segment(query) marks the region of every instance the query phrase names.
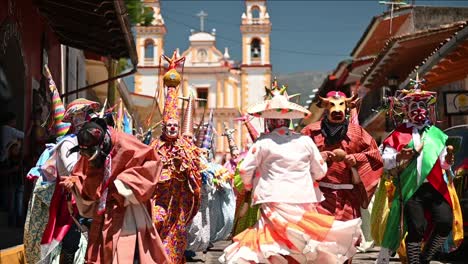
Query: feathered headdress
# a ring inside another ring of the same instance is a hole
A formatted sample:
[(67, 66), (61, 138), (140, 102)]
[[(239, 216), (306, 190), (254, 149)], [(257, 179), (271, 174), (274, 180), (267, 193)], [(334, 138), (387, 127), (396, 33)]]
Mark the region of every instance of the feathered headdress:
[(394, 119), (394, 114), (402, 109), (405, 110), (412, 102), (416, 101), (425, 103), (430, 113), (430, 118), (432, 123), (435, 124), (436, 122), (436, 118), (435, 107), (437, 99), (437, 93), (435, 92), (422, 90), (423, 86), (426, 81), (424, 79), (420, 79), (418, 73), (416, 73), (416, 79), (410, 79), (410, 89), (404, 89), (396, 91), (394, 96), (389, 97), (390, 106), (389, 109), (389, 114), (390, 118)]

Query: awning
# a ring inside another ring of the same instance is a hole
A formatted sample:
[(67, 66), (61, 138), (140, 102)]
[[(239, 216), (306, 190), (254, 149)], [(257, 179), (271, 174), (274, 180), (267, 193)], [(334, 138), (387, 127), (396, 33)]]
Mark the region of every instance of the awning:
[(124, 58), (122, 57), (130, 58), (133, 64), (137, 65), (137, 54), (124, 2), (121, 0), (110, 0), (106, 1), (98, 0), (34, 0), (40, 11), (46, 18), (62, 44), (83, 50), (90, 51), (103, 56), (110, 56), (115, 59)]
[(399, 82), (404, 81), (414, 68), (419, 65), (437, 48), (443, 43), (447, 42), (456, 32), (461, 30), (466, 26), (466, 22), (456, 23), (442, 26), (438, 28), (425, 30), (392, 38), (387, 43), (387, 44), (374, 62), (364, 74), (361, 82), (366, 88), (373, 89), (379, 88), (386, 85), (386, 79), (390, 76), (395, 76), (399, 78)]
[[(387, 40), (398, 32), (400, 29), (407, 21), (410, 18), (412, 6), (407, 6), (395, 10), (393, 16), (390, 15), (390, 11), (384, 12), (383, 14), (374, 17), (363, 34), (351, 53), (354, 58), (358, 58), (367, 56), (371, 56), (376, 54), (384, 47)], [(390, 23), (392, 30), (390, 33)]]
[(450, 40), (443, 45), (432, 52), (431, 56), (425, 59), (422, 65), (414, 69), (413, 74), (408, 77), (402, 85), (406, 85), (414, 75), (418, 72), (420, 76), (426, 80), (425, 87), (426, 89), (430, 90), (434, 88), (466, 78), (468, 74), (468, 25), (467, 25), (450, 39)]
[(375, 56), (366, 56), (368, 57), (363, 57), (351, 60), (345, 65), (341, 65), (338, 71), (336, 71), (335, 76), (338, 78), (336, 86), (338, 88), (346, 85), (353, 84), (359, 81), (363, 72), (370, 66), (375, 59)]
[(445, 84), (451, 83), (456, 81), (465, 79), (468, 75), (468, 40), (466, 40), (458, 46), (456, 50), (449, 55), (443, 59), (432, 69), (425, 75), (424, 74), (424, 79), (426, 79), (426, 88), (430, 90), (430, 89), (441, 86)]

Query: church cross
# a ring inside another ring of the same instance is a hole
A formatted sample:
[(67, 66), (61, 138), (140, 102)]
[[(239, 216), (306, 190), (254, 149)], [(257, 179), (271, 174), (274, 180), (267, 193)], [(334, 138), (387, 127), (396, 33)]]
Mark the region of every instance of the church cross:
[(395, 0), (397, 1), (379, 1), (379, 5), (380, 4), (388, 5), (390, 8), (390, 25), (389, 34), (392, 34), (392, 26), (393, 16), (394, 6), (397, 5), (407, 5), (407, 3), (403, 1), (399, 0)]
[(209, 14), (205, 13), (202, 9), (197, 15), (200, 19), (200, 31), (203, 32), (204, 32), (204, 20), (207, 16)]

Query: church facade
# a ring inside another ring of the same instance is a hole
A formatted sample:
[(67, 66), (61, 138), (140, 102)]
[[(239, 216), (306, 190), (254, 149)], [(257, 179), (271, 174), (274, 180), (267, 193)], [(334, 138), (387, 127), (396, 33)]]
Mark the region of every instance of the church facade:
[[(245, 111), (248, 106), (263, 99), (265, 85), (269, 88), (271, 81), (270, 42), (271, 24), (265, 0), (245, 0), (245, 11), (241, 16), (241, 28), (242, 58), (235, 59), (231, 58), (227, 47), (222, 51), (216, 47), (216, 31), (205, 32), (203, 25), (203, 18), (206, 14), (202, 12), (198, 14), (201, 18), (201, 27), (199, 32), (193, 31), (189, 37), (189, 46), (187, 50), (181, 52), (177, 49), (178, 55), (186, 57), (183, 74), (183, 79), (180, 91), (180, 96), (187, 96), (192, 90), (198, 98), (206, 100), (197, 102), (194, 122), (198, 124), (204, 114), (204, 121), (207, 122), (210, 110), (213, 110), (214, 121), (216, 133), (216, 149), (219, 154), (229, 151), (227, 140), (220, 135), (224, 132), (224, 123), (227, 127), (236, 129), (235, 138), (237, 143), (245, 147), (248, 141), (248, 134), (240, 122), (233, 120), (240, 115), (239, 110)], [(162, 111), (164, 94), (156, 91), (162, 84), (158, 77), (161, 64), (160, 58), (162, 54), (171, 55), (172, 51), (164, 50), (164, 37), (168, 34), (158, 0), (144, 0), (145, 5), (153, 8), (155, 20), (148, 26), (139, 26), (135, 27), (137, 49), (139, 60), (138, 71), (134, 77), (134, 92), (132, 96), (139, 113), (143, 120), (154, 112), (152, 122), (156, 122)], [(251, 122), (259, 131), (263, 131), (263, 125), (258, 118)], [(153, 111), (155, 96), (157, 99), (159, 111)]]

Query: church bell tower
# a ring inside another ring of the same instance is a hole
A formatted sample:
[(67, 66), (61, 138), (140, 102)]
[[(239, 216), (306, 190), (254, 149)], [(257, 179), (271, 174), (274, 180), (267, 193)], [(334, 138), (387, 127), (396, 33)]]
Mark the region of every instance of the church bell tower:
[[(245, 110), (248, 106), (263, 100), (265, 90), (264, 87), (271, 87), (271, 70), (272, 68), (270, 58), (270, 40), (271, 24), (269, 15), (267, 9), (266, 0), (245, 0), (245, 11), (242, 15), (240, 28), (242, 36), (242, 53), (241, 76), (241, 88), (242, 108)], [(263, 127), (262, 122), (255, 120), (251, 123), (260, 131), (263, 131)]]
[(154, 96), (157, 85), (158, 68), (160, 62), (160, 58), (163, 53), (164, 44), (164, 40), (167, 30), (161, 13), (159, 0), (144, 0), (143, 5), (152, 9), (154, 20), (148, 25), (138, 25), (135, 27), (136, 35), (136, 41), (138, 57), (138, 71), (135, 75), (135, 93), (150, 96)]

